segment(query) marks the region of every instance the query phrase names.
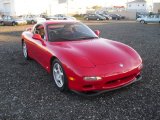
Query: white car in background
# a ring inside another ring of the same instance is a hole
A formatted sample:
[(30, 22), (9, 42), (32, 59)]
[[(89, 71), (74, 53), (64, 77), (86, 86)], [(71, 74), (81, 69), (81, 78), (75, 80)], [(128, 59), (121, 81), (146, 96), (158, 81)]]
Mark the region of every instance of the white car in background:
[(46, 20), (46, 19), (38, 16), (32, 15), (26, 15), (28, 16), (24, 16), (22, 17), (26, 20), (28, 24), (33, 24), (43, 22), (47, 21)]
[(142, 24), (153, 23), (160, 23), (160, 15), (151, 15), (147, 16), (144, 16), (140, 18), (136, 18), (138, 19), (136, 20)]
[(67, 16), (63, 14), (55, 14), (57, 15), (45, 16), (46, 21), (47, 20), (76, 20), (76, 18), (75, 17)]

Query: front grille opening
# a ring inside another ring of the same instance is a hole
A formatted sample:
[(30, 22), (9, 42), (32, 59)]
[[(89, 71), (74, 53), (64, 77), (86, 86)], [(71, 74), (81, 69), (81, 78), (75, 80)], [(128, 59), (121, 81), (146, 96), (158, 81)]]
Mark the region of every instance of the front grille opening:
[(119, 80), (114, 80), (106, 82), (106, 84), (113, 84), (117, 82)]
[[(123, 82), (128, 81), (134, 78), (134, 75), (132, 75), (118, 79), (114, 80), (112, 80), (105, 83), (109, 85), (110, 84), (115, 84), (119, 82)], [(137, 77), (138, 77), (138, 76), (137, 75)]]
[(94, 86), (92, 85), (84, 85), (83, 88), (92, 88)]

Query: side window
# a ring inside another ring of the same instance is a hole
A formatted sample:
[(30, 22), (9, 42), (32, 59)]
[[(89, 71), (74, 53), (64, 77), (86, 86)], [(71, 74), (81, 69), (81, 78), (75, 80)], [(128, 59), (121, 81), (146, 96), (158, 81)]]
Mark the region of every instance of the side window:
[(8, 18), (8, 20), (11, 20), (12, 19), (9, 15)]
[(159, 18), (159, 15), (156, 15), (155, 18)]
[(2, 19), (7, 20), (7, 16), (6, 16)]
[(43, 39), (45, 40), (46, 38), (45, 29), (44, 31), (44, 26), (42, 24), (38, 24), (40, 25), (35, 26), (33, 33), (34, 34), (39, 34), (42, 38)]

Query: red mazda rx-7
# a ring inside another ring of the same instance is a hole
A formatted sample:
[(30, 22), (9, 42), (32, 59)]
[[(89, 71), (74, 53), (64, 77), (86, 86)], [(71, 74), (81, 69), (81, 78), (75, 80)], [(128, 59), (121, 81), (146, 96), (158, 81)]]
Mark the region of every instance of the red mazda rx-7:
[(142, 60), (139, 54), (132, 48), (122, 43), (102, 38), (99, 37), (100, 31), (98, 30), (92, 31), (89, 27), (82, 23), (78, 21), (67, 21), (47, 21), (42, 23), (34, 24), (33, 28), (29, 28), (22, 33), (22, 43), (23, 53), (25, 60), (30, 58), (35, 60), (45, 68), (51, 74), (57, 88), (61, 91), (71, 90), (82, 93), (89, 92), (94, 92), (108, 91), (120, 88), (130, 84), (140, 79), (141, 78)]

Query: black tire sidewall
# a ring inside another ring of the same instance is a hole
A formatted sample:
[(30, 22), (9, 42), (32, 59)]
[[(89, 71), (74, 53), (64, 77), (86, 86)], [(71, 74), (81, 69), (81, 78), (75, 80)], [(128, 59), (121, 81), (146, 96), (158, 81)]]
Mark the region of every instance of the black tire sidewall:
[(141, 24), (145, 24), (145, 21), (143, 20), (140, 21)]
[(4, 26), (5, 26), (4, 22), (1, 22), (1, 25)]
[(31, 24), (34, 24), (35, 23), (33, 19), (31, 22)]
[[(53, 80), (56, 87), (56, 88), (62, 92), (68, 91), (68, 82), (67, 77), (64, 70), (61, 62), (57, 59), (56, 59), (52, 61), (52, 65), (51, 68), (52, 66), (51, 70), (52, 80)], [(64, 76), (64, 83), (62, 87), (58, 87), (54, 79), (53, 72), (53, 67), (55, 63), (57, 63), (61, 66)]]
[(15, 26), (17, 24), (14, 22), (12, 22), (12, 26)]

